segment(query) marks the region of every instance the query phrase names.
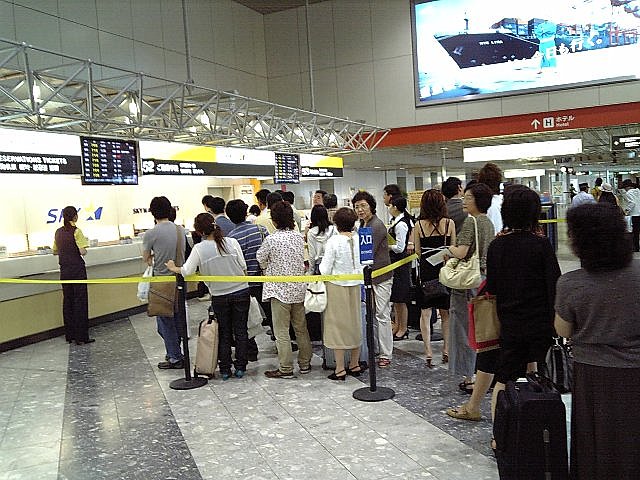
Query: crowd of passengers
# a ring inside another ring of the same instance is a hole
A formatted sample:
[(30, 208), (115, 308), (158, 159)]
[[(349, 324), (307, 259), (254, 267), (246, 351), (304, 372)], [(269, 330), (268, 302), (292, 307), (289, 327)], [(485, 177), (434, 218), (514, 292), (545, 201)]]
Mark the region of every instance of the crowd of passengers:
[[(481, 404), (492, 386), (491, 409), (493, 417), (498, 393), (507, 383), (542, 368), (548, 350), (557, 335), (571, 339), (574, 362), (572, 401), (571, 467), (574, 478), (633, 478), (640, 466), (633, 439), (640, 428), (640, 414), (634, 403), (640, 393), (640, 295), (628, 295), (640, 285), (640, 261), (633, 260), (636, 232), (631, 240), (624, 211), (618, 204), (605, 201), (576, 204), (566, 214), (571, 248), (582, 264), (580, 269), (562, 275), (555, 252), (540, 226), (541, 202), (538, 193), (523, 185), (508, 185), (501, 194), (502, 173), (498, 166), (488, 162), (465, 187), (457, 177), (423, 193), (417, 219), (407, 211), (407, 201), (396, 184), (382, 188), (383, 201), (391, 219), (388, 225), (378, 216), (376, 201), (371, 193), (359, 190), (351, 200), (351, 207), (338, 208), (336, 196), (319, 190), (314, 194), (309, 225), (295, 208), (293, 192), (260, 190), (256, 194), (257, 205), (250, 207), (242, 200), (205, 196), (202, 201), (205, 211), (194, 218), (195, 244), (183, 265), (175, 265), (176, 233), (169, 199), (156, 196), (149, 206), (157, 225), (144, 235), (144, 255), (156, 275), (179, 274), (271, 276), (330, 275), (362, 273), (357, 229), (367, 225), (373, 232), (374, 271), (415, 253), (419, 256), (413, 280), (411, 262), (372, 279), (376, 335), (376, 363), (379, 368), (392, 368), (394, 342), (408, 339), (408, 304), (415, 299), (420, 309), (420, 327), (427, 370), (440, 362), (447, 365), (450, 374), (460, 379), (459, 388), (470, 396), (467, 402), (447, 409), (445, 414), (464, 421), (481, 421)], [(205, 282), (211, 304), (219, 323), (219, 369), (222, 380), (245, 376), (248, 362), (258, 360), (256, 338), (248, 338), (247, 329), (250, 295), (259, 300), (277, 350), (279, 364), (263, 373), (270, 379), (294, 378), (294, 351), (300, 375), (311, 372), (312, 346), (304, 311), (305, 282)], [(468, 303), (478, 290), (450, 290), (439, 297), (423, 298), (422, 290), (411, 285), (438, 278), (442, 264), (433, 266), (426, 258), (445, 248), (446, 258), (468, 259), (478, 251), (485, 291), (495, 295), (501, 328), (500, 349), (477, 353), (468, 345)], [(359, 360), (362, 338), (361, 280), (333, 280), (326, 282), (327, 306), (322, 315), (322, 342), (335, 352), (335, 370), (327, 377), (334, 382), (361, 375), (368, 366)], [(162, 369), (184, 368), (176, 317), (157, 317), (158, 330), (166, 346), (166, 360), (157, 366)], [(442, 321), (442, 358), (434, 359), (431, 344), (431, 328), (436, 311)], [(640, 201), (640, 189), (627, 180), (625, 190)]]

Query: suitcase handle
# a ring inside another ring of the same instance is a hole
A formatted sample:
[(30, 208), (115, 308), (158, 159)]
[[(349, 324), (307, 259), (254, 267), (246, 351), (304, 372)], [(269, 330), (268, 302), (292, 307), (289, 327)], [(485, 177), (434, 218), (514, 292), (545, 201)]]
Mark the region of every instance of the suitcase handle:
[(557, 391), (551, 380), (543, 376), (537, 372), (527, 373), (526, 376), (527, 381), (532, 390), (538, 393), (550, 393), (548, 392), (556, 393)]

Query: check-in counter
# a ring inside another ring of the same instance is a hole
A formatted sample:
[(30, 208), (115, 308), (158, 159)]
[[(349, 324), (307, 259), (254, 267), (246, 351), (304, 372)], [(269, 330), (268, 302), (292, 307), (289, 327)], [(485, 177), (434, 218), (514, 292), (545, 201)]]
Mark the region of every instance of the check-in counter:
[[(0, 288), (0, 351), (19, 346), (21, 338), (27, 343), (56, 334), (63, 325), (62, 310), (62, 290), (60, 284), (29, 284), (7, 283)], [(104, 279), (140, 276), (145, 267), (142, 257), (142, 243), (138, 241), (131, 244), (101, 246), (89, 248), (84, 258), (89, 279)], [(89, 318), (93, 319), (106, 317), (125, 311), (142, 307), (136, 295), (137, 283), (88, 284), (89, 302)], [(51, 254), (43, 254), (0, 259), (0, 278), (59, 280), (58, 257)]]

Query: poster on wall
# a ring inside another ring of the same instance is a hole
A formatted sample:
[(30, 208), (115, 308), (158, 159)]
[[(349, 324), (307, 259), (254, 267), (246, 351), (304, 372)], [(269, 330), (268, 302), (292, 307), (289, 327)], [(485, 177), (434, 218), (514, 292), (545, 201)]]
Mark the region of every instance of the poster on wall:
[(565, 88), (569, 86), (599, 84), (636, 79), (638, 74), (637, 58), (640, 58), (640, 0), (575, 0), (567, 1), (547, 0), (514, 0), (507, 2), (500, 0), (412, 0), (412, 24), (416, 102), (417, 106), (518, 93), (542, 91)]

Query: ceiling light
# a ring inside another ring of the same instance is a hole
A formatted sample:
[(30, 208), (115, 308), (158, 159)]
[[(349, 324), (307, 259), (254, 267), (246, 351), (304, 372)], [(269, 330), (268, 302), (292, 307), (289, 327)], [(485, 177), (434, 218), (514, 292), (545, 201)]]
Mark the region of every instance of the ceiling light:
[(529, 170), (525, 169), (508, 169), (503, 172), (505, 178), (518, 178), (537, 177), (544, 176), (546, 172), (544, 169), (533, 169)]
[(132, 116), (137, 116), (138, 112), (138, 107), (136, 102), (134, 101), (136, 100), (131, 100), (128, 107), (129, 111)]
[(33, 97), (35, 102), (40, 102), (42, 101), (41, 96), (41, 90), (39, 86), (34, 84), (33, 88), (32, 86), (32, 91)]
[(567, 139), (563, 140), (524, 143), (479, 147), (469, 147), (463, 148), (463, 152), (464, 162), (483, 162), (507, 160), (513, 160), (525, 158), (535, 158), (559, 155), (569, 155), (582, 153), (582, 139)]

